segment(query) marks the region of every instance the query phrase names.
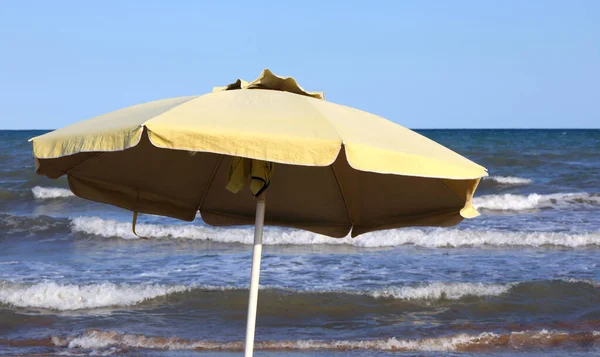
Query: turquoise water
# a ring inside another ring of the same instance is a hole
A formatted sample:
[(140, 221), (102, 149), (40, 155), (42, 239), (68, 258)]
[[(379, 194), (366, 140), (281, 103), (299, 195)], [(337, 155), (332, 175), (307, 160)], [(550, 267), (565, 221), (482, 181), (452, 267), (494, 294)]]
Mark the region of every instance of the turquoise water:
[[(419, 132), (488, 167), (491, 176), (481, 182), (474, 202), (483, 215), (448, 229), (412, 228), (371, 233), (356, 239), (337, 240), (286, 229), (268, 229), (265, 238), (257, 330), (258, 356), (370, 356), (391, 355), (424, 356), (487, 355), (500, 356), (597, 355), (600, 348), (600, 130), (424, 130)], [(252, 227), (225, 229), (205, 226), (199, 219), (193, 224), (144, 215), (139, 231), (150, 240), (137, 240), (130, 232), (131, 213), (71, 196), (65, 180), (51, 180), (35, 175), (29, 138), (42, 132), (0, 131), (0, 353), (45, 355), (218, 356), (238, 355), (244, 335), (251, 254)]]

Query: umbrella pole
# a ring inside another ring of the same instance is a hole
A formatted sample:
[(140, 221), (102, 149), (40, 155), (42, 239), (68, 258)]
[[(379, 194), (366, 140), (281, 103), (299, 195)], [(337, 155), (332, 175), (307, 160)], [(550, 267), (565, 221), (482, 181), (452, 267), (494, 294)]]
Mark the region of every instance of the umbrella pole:
[(262, 241), (266, 200), (265, 195), (263, 192), (257, 197), (253, 253), (251, 273), (251, 280), (249, 298), (247, 321), (246, 341), (245, 346), (245, 357), (252, 357), (253, 355), (254, 342), (258, 294), (262, 248)]

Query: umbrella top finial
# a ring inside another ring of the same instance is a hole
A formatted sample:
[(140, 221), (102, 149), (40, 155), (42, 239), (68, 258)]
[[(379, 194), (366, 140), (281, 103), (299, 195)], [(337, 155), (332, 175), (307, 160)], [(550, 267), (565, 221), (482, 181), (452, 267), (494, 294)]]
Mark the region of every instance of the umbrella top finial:
[(225, 86), (213, 87), (213, 93), (228, 90), (251, 89), (262, 89), (283, 91), (306, 96), (318, 99), (324, 99), (324, 92), (310, 92), (305, 90), (298, 84), (294, 78), (290, 77), (283, 77), (275, 75), (268, 69), (264, 69), (258, 78), (250, 82), (238, 78), (234, 83), (229, 84)]

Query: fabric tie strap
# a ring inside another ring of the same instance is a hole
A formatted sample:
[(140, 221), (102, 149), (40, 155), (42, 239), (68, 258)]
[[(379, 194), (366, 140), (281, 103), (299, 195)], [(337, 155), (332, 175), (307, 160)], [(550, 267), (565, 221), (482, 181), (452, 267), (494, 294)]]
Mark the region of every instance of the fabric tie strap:
[(136, 225), (137, 221), (138, 213), (136, 210), (133, 215), (132, 226), (132, 231), (135, 236), (141, 239), (148, 239), (147, 237), (139, 236), (136, 232)]

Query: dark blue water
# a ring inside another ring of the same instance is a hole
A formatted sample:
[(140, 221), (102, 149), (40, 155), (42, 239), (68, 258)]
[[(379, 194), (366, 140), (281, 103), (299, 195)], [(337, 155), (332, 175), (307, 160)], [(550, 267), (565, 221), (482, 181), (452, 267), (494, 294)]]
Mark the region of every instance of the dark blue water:
[[(487, 167), (491, 176), (481, 182), (474, 202), (483, 215), (448, 229), (413, 228), (372, 233), (353, 239), (331, 239), (300, 231), (268, 228), (265, 239), (257, 331), (258, 355), (270, 356), (407, 355), (443, 356), (487, 354), (497, 356), (597, 355), (600, 351), (600, 153), (600, 130), (423, 130), (423, 134)], [(131, 233), (131, 213), (71, 196), (65, 180), (49, 180), (35, 174), (29, 138), (41, 134), (37, 131), (0, 131), (0, 354), (71, 355), (239, 355), (244, 335), (253, 228), (210, 228), (201, 222), (185, 223), (158, 217), (144, 216), (138, 231), (150, 240), (138, 240)]]

